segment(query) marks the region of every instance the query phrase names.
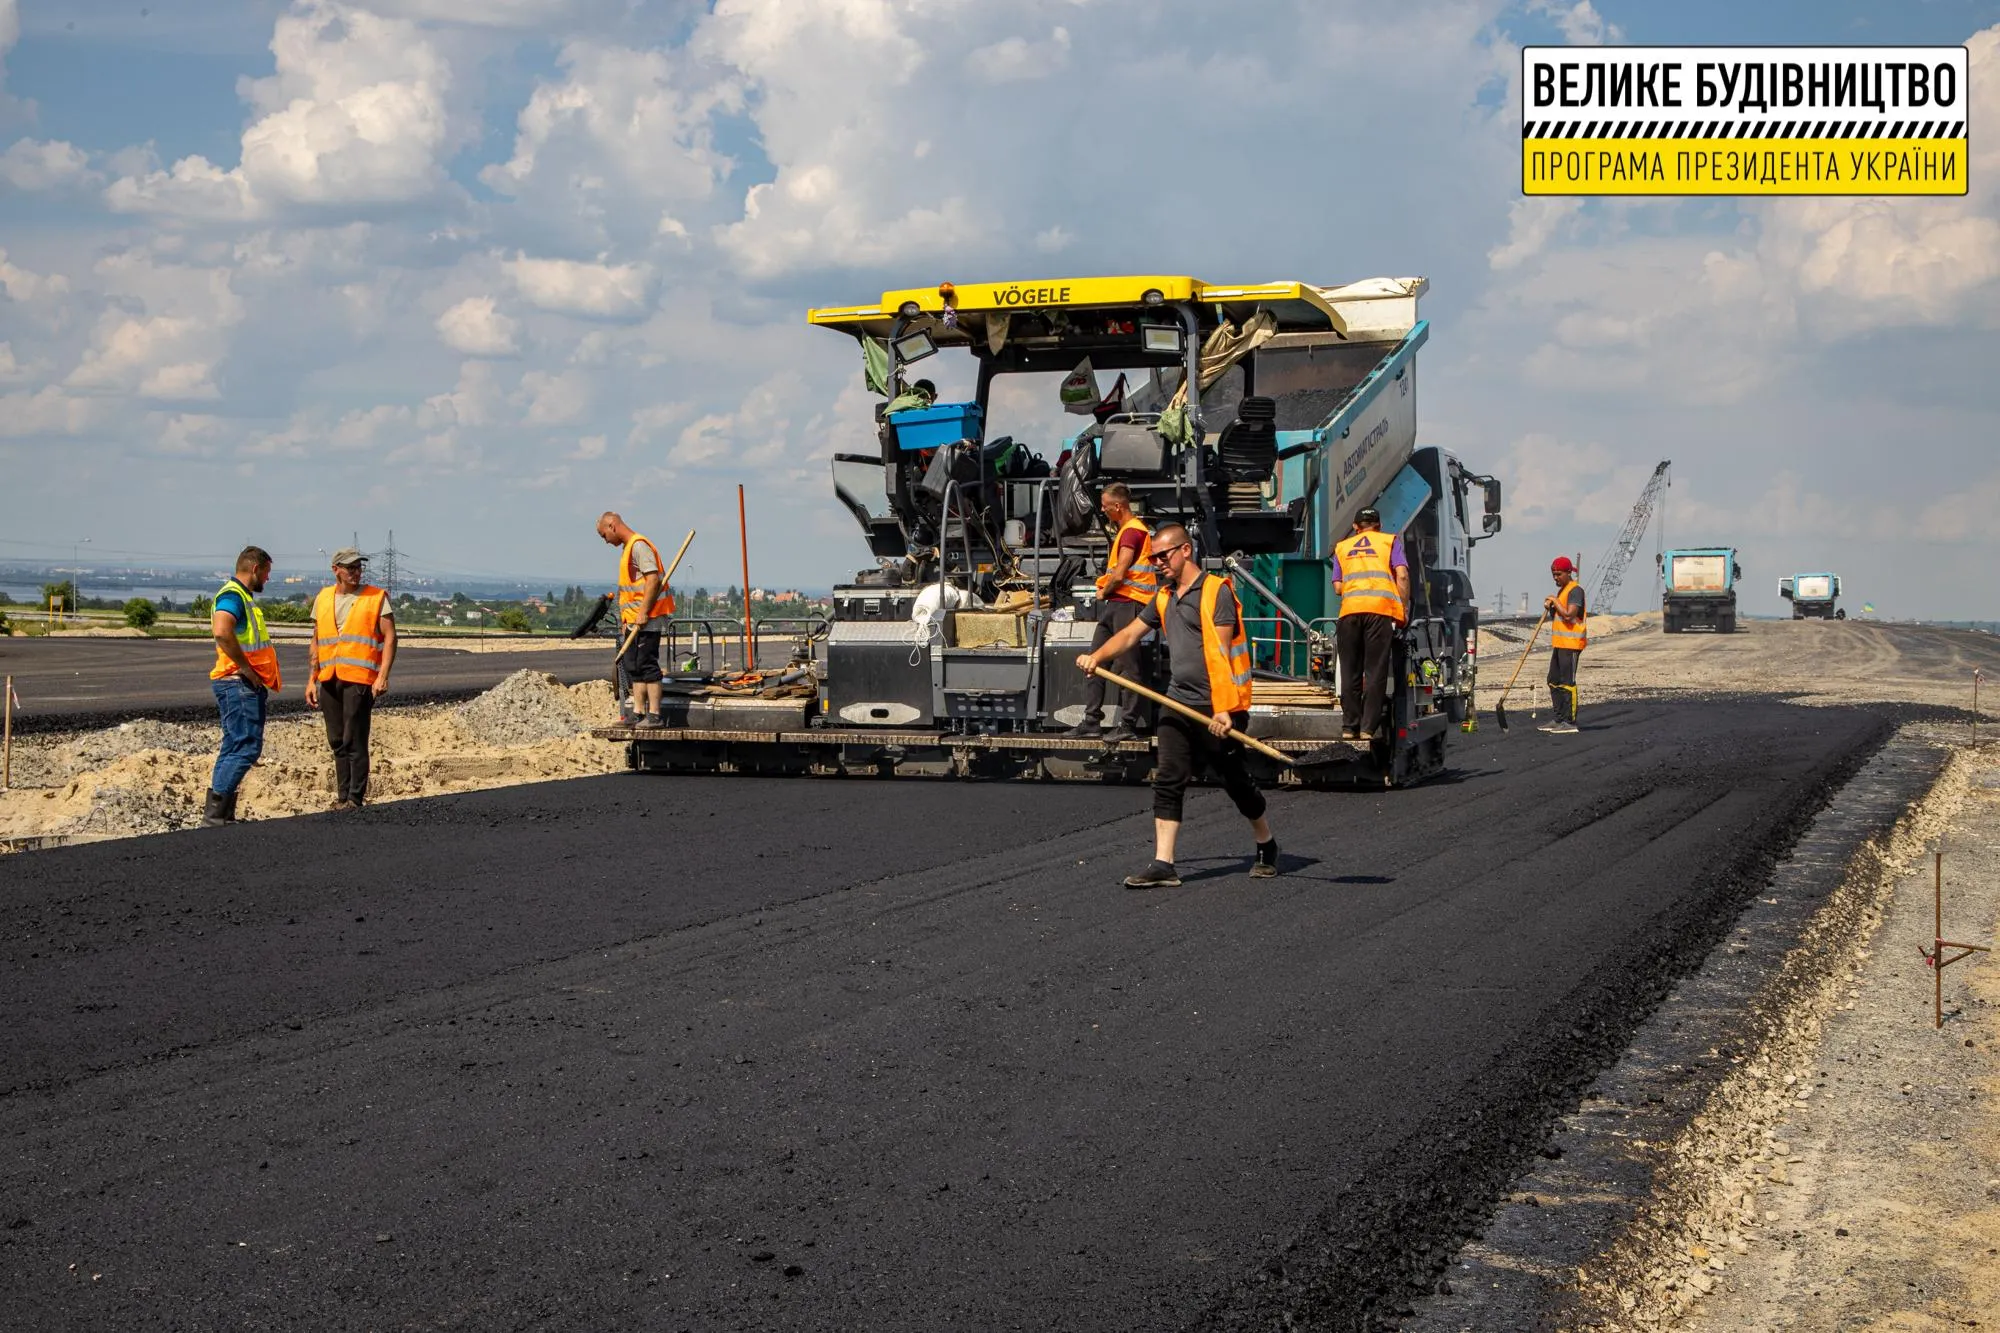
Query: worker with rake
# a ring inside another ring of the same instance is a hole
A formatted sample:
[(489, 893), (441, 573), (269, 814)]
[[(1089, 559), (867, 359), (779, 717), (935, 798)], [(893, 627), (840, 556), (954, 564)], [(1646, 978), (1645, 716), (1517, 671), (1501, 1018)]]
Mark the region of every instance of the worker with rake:
[(1540, 728), (1544, 733), (1577, 734), (1577, 671), (1581, 653), (1587, 644), (1587, 612), (1585, 592), (1575, 576), (1575, 566), (1569, 557), (1559, 556), (1552, 562), (1551, 571), (1557, 590), (1555, 594), (1545, 599), (1545, 612), (1550, 621), (1552, 651), (1548, 680), (1554, 712), (1553, 720)]
[(633, 687), (630, 703), (621, 697), (621, 724), (652, 728), (662, 727), (662, 673), (660, 663), (661, 637), (676, 607), (656, 545), (629, 527), (617, 512), (608, 511), (601, 515), (596, 530), (604, 543), (620, 547), (617, 604), (622, 641), (618, 664)]
[(1148, 632), (1159, 632), (1167, 648), (1170, 682), (1166, 697), (1208, 718), (1206, 726), (1170, 709), (1160, 716), (1154, 777), (1155, 857), (1147, 867), (1123, 881), (1128, 889), (1151, 889), (1181, 885), (1174, 861), (1187, 787), (1204, 765), (1214, 768), (1239, 812), (1250, 821), (1256, 845), (1250, 874), (1260, 878), (1278, 875), (1278, 847), (1266, 811), (1266, 801), (1246, 767), (1242, 746), (1229, 735), (1246, 724), (1251, 703), (1251, 659), (1239, 607), (1228, 578), (1201, 569), (1186, 528), (1169, 522), (1154, 532), (1151, 561), (1161, 586), (1136, 619), (1077, 661), (1086, 674), (1129, 653)]

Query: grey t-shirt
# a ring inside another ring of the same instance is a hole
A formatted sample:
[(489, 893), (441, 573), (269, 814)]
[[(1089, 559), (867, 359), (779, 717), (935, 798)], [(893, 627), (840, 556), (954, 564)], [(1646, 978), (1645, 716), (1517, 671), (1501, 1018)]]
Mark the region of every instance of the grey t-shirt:
[[(1171, 667), (1168, 697), (1212, 715), (1214, 709), (1203, 643), (1200, 610), (1203, 582), (1197, 582), (1185, 595), (1169, 594), (1164, 626), (1153, 601), (1146, 602), (1139, 619), (1149, 627), (1163, 632)], [(1238, 610), (1232, 590), (1226, 586), (1219, 590), (1215, 604), (1214, 625), (1232, 629), (1237, 622)]]
[[(337, 630), (343, 629), (353, 606), (360, 593), (342, 593), (336, 589), (334, 598), (335, 624)], [(377, 619), (386, 620), (393, 619), (393, 609), (385, 597)]]
[[(661, 568), (657, 555), (648, 541), (634, 541), (632, 548), (632, 565), (636, 581), (641, 580), (647, 575), (660, 572)], [(670, 616), (657, 616), (647, 620), (643, 628), (650, 631), (662, 630), (670, 623)]]

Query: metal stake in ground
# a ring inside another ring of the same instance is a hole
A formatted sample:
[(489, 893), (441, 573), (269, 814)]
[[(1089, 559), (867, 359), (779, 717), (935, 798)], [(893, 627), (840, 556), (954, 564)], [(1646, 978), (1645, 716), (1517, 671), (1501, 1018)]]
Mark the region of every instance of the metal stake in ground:
[(4, 711), (4, 730), (0, 730), (0, 791), (11, 790), (11, 728), (14, 698), (12, 675), (7, 675), (4, 685), (4, 701), (0, 701), (0, 711)]
[(1548, 621), (1549, 613), (1546, 608), (1536, 625), (1507, 684), (1504, 688), (1496, 707), (1496, 717), (1500, 731), (1504, 733), (1509, 730), (1505, 705), (1506, 697), (1511, 690), (1533, 648), (1543, 626)]
[(1974, 667), (1972, 681), (1972, 697), (1971, 740), (1973, 745), (1977, 745), (1977, 730), (1979, 718), (1979, 705), (1978, 701), (1979, 687), (1983, 677), (1981, 669)]
[[(1949, 941), (1942, 938), (1942, 846), (1934, 852), (1934, 948), (1930, 951), (1920, 950), (1934, 974), (1934, 1029), (1942, 1029), (1942, 972), (1944, 968), (1967, 958), (1976, 953), (1991, 952), (1988, 947)], [(1948, 958), (1942, 953), (1947, 947), (1962, 951)]]
[(743, 671), (747, 673), (755, 670), (754, 647), (754, 636), (752, 626), (751, 595), (747, 549), (747, 521), (743, 485), (739, 483), (739, 526), (741, 545), (743, 583), (742, 588), (744, 627), (744, 656)]

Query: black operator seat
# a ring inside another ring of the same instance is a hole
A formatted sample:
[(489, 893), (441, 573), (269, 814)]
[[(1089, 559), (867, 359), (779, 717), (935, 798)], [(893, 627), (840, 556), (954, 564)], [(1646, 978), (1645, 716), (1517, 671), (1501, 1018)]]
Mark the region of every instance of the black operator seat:
[(1217, 443), (1217, 456), (1228, 482), (1260, 484), (1271, 479), (1276, 469), (1278, 451), (1275, 422), (1276, 411), (1274, 398), (1249, 395), (1240, 401), (1237, 416), (1222, 430)]

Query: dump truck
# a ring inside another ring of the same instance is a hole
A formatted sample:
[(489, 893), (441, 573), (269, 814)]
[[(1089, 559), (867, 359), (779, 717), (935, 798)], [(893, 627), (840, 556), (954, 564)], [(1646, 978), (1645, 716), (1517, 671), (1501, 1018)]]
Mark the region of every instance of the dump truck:
[(1733, 633), (1737, 627), (1737, 601), (1736, 584), (1742, 573), (1735, 548), (1686, 548), (1663, 551), (1659, 557), (1662, 593), (1662, 626), (1665, 633), (1679, 633), (1691, 629), (1708, 629), (1718, 633)]
[(1841, 589), (1841, 580), (1837, 574), (1823, 572), (1790, 576), (1779, 580), (1780, 597), (1793, 603), (1793, 619), (1819, 618), (1825, 620), (1846, 619), (1846, 613), (1836, 605)]
[[(1204, 567), (1230, 576), (1242, 605), (1255, 663), (1249, 733), (1308, 765), (1250, 756), (1263, 779), (1288, 784), (1401, 786), (1442, 770), (1449, 731), (1472, 715), (1478, 617), (1471, 578), (1472, 546), (1502, 530), (1501, 487), (1445, 450), (1416, 442), (1416, 357), (1430, 333), (1418, 313), (1424, 278), (1385, 278), (1329, 287), (1294, 281), (1218, 284), (1187, 276), (1132, 276), (967, 284), (889, 291), (861, 304), (810, 310), (809, 324), (854, 338), (879, 403), (875, 450), (832, 455), (832, 494), (852, 515), (874, 563), (834, 586), (832, 618), (784, 671), (742, 682), (671, 679), (661, 729), (605, 728), (637, 770), (1143, 780), (1152, 769), (1153, 740), (1068, 737), (1084, 710), (1087, 680), (1075, 660), (1089, 649), (1109, 538), (1095, 512), (1098, 487), (1123, 481), (1148, 526), (1180, 522), (1193, 534)], [(1395, 647), (1390, 724), (1374, 744), (1342, 744), (1329, 556), (1365, 505), (1403, 537), (1412, 566), (1413, 612)], [(955, 369), (960, 391), (920, 393)], [(1151, 679), (1164, 679), (1152, 644)]]

